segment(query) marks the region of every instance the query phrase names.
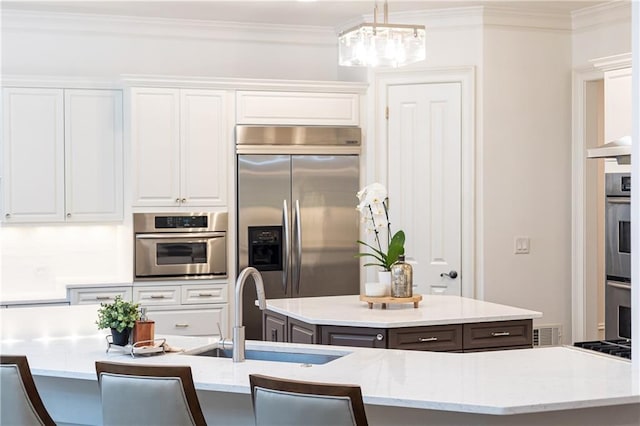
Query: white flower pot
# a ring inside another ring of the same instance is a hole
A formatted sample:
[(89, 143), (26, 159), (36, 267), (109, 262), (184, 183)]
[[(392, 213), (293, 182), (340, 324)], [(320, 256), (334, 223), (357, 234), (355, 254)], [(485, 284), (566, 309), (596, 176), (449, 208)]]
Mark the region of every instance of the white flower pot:
[(391, 292), (391, 272), (389, 271), (378, 271), (378, 279), (379, 283), (383, 284), (385, 288), (385, 292), (384, 296), (390, 296)]

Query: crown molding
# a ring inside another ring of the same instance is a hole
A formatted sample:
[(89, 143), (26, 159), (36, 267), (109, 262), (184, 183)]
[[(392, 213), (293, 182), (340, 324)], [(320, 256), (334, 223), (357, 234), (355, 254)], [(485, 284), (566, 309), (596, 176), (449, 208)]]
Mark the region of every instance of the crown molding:
[(197, 20), (159, 18), (127, 17), (108, 15), (20, 11), (6, 10), (2, 12), (2, 23), (3, 31), (12, 30), (18, 31), (22, 30), (46, 32), (81, 33), (87, 34), (92, 33), (115, 35), (126, 35), (146, 37), (165, 37), (234, 41), (263, 42), (303, 45), (326, 45), (335, 46), (336, 42), (334, 29), (330, 27), (296, 26), (288, 25), (254, 24), (231, 22), (220, 22)]
[(571, 32), (571, 15), (564, 13), (557, 13), (545, 11), (519, 9), (503, 6), (498, 6), (491, 5), (487, 6), (483, 6), (483, 21), (485, 27), (552, 31)]
[(631, 26), (631, 2), (627, 0), (616, 0), (610, 2), (590, 7), (577, 10), (572, 13), (572, 29), (577, 32), (592, 30), (600, 27), (623, 22), (627, 23)]
[(129, 87), (147, 87), (204, 88), (226, 90), (268, 90), (294, 92), (317, 92), (340, 93), (354, 93), (365, 94), (369, 83), (356, 82), (334, 81), (294, 80), (262, 79), (232, 78), (215, 78), (200, 76), (139, 75), (126, 74), (121, 76), (121, 83)]
[(96, 89), (123, 89), (122, 81), (111, 79), (104, 79), (93, 77), (71, 76), (26, 75), (2, 75), (0, 79), (0, 85), (3, 87), (27, 87), (50, 88)]
[(630, 53), (626, 53), (599, 58), (594, 59), (589, 62), (596, 68), (604, 72), (614, 70), (627, 68), (631, 68), (632, 64), (632, 54)]

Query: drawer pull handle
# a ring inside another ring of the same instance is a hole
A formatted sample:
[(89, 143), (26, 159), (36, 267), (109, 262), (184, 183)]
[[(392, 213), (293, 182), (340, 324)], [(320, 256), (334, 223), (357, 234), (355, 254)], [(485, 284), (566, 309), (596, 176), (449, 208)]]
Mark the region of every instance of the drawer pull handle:
[(162, 299), (166, 297), (163, 295), (150, 295), (150, 298), (153, 299)]
[(175, 324), (175, 327), (178, 328), (185, 328), (189, 327), (189, 324), (181, 323)]
[(491, 336), (495, 337), (508, 336), (510, 335), (510, 332), (493, 332), (492, 331)]
[(436, 337), (430, 337), (426, 338), (418, 338), (418, 341), (421, 342), (429, 342), (436, 341), (439, 339)]
[(112, 298), (109, 296), (96, 296), (95, 299), (98, 300), (109, 300)]
[(200, 293), (199, 292), (198, 297), (213, 297), (213, 294), (211, 293)]

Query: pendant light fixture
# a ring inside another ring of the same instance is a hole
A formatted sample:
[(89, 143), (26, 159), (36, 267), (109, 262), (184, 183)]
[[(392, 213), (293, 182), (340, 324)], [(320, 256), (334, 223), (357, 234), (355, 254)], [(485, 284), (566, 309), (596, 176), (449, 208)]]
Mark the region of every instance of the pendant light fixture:
[(339, 34), (339, 65), (344, 66), (393, 67), (399, 67), (420, 61), (425, 60), (425, 26), (419, 25), (389, 24), (387, 0), (384, 1), (384, 23), (377, 23), (378, 5), (376, 0), (374, 7), (374, 22), (361, 24)]

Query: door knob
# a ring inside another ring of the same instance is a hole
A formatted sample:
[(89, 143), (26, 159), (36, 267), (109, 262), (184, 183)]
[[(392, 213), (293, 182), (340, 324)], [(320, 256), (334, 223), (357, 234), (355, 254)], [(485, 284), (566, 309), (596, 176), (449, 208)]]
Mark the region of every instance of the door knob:
[(445, 273), (441, 273), (440, 276), (443, 277), (447, 276), (448, 277), (451, 279), (455, 279), (458, 275), (457, 271), (453, 270), (449, 271), (451, 272)]

